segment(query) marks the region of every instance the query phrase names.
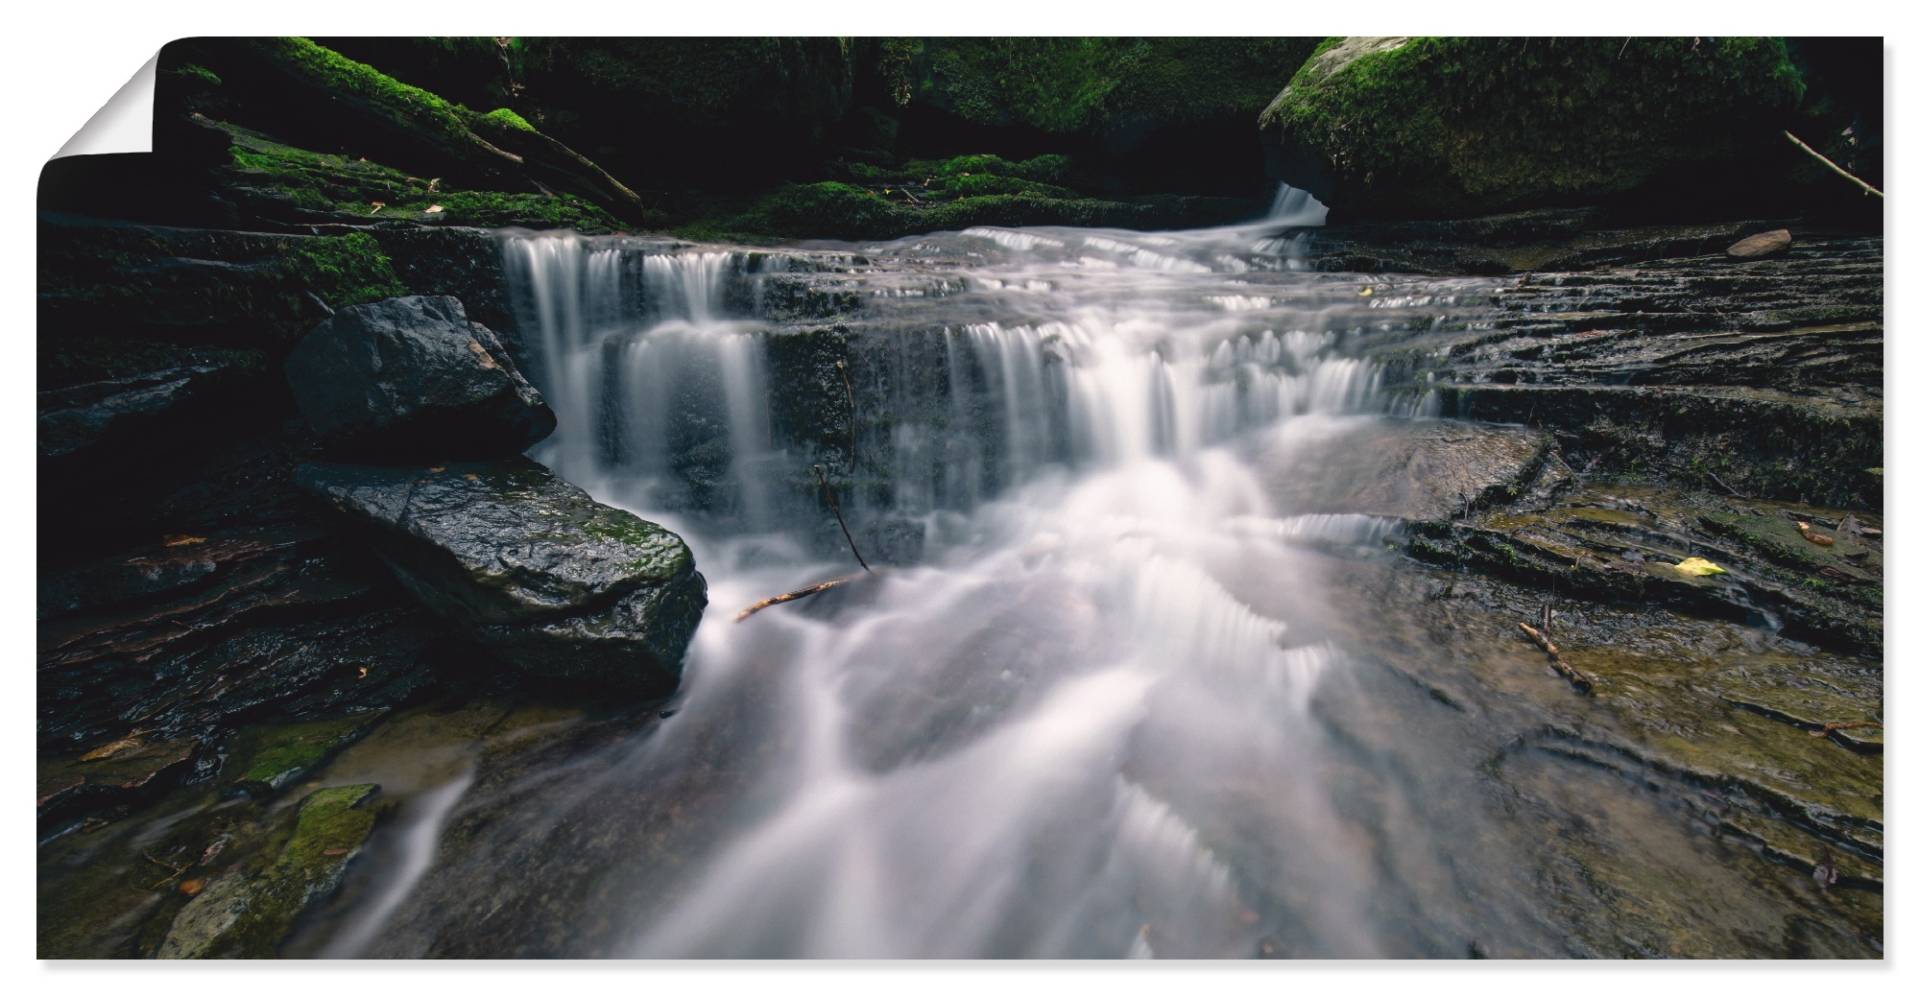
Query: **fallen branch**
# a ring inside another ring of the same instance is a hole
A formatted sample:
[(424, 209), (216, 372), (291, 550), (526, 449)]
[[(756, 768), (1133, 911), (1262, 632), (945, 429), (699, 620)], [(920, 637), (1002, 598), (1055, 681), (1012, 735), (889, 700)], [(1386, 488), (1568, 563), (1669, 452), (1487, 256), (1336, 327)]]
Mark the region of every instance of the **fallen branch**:
[(801, 599), (839, 587), (872, 575), (850, 575), (828, 580), (763, 599), (739, 611), (736, 615), (736, 622), (744, 621), (760, 611), (769, 607)]
[(812, 468), (820, 484), (822, 491), (833, 514), (856, 559), (864, 570), (871, 574), (872, 569), (863, 558), (852, 537), (839, 507), (835, 493), (826, 480), (823, 469), (817, 464)]
[(827, 481), (822, 467), (816, 464), (813, 469), (828, 505), (833, 513), (848, 544), (864, 573), (834, 578), (763, 599), (743, 609), (736, 614), (736, 622), (744, 621), (765, 608), (798, 600), (833, 589), (863, 578), (874, 576), (876, 572), (867, 564), (856, 545), (839, 507), (835, 493)]
[(1835, 172), (1861, 188), (1867, 193), (1884, 199), (1884, 193), (1838, 165), (1814, 149), (1789, 131), (1782, 132), (1788, 140)]
[(1559, 649), (1550, 638), (1553, 613), (1550, 605), (1543, 606), (1540, 629), (1523, 622), (1518, 624), (1520, 628), (1547, 656), (1552, 669), (1566, 679), (1580, 694), (1591, 694), (1593, 684), (1589, 678), (1561, 659)]

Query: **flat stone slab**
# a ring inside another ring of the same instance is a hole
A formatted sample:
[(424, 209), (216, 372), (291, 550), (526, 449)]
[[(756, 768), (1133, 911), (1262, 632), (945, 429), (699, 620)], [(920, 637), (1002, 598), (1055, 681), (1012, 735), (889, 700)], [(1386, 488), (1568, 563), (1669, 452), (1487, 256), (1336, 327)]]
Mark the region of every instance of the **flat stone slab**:
[(1387, 419), (1294, 419), (1261, 438), (1257, 458), (1267, 490), (1281, 514), (1354, 513), (1413, 521), (1448, 520), (1474, 508), (1511, 500), (1525, 489), (1546, 459), (1553, 440), (1542, 430), (1454, 421)]

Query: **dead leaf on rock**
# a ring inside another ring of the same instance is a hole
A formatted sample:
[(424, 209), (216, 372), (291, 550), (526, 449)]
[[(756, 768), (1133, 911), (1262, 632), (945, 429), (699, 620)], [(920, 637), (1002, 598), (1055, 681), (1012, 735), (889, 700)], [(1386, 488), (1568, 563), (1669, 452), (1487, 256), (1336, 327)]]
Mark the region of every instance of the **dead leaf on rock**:
[(186, 534), (170, 534), (163, 537), (163, 546), (173, 548), (206, 543), (206, 537)]
[(429, 214), (436, 214), (444, 211), (443, 205), (434, 204), (429, 206), (425, 209), (424, 213)]
[(1805, 539), (1818, 545), (1825, 546), (1832, 546), (1836, 540), (1831, 536), (1814, 531), (1810, 523), (1805, 521), (1796, 521), (1796, 528)]
[(204, 889), (205, 883), (205, 879), (188, 879), (180, 882), (178, 888), (181, 893), (188, 896), (193, 896), (198, 894)]

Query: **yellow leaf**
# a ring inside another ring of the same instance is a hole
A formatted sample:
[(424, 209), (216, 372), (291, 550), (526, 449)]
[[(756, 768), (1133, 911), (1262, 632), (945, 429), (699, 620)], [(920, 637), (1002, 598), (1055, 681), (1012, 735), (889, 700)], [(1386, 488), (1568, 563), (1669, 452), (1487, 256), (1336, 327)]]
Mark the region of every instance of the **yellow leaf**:
[(1727, 573), (1725, 570), (1712, 562), (1700, 557), (1691, 557), (1673, 565), (1677, 572), (1691, 576), (1708, 576)]

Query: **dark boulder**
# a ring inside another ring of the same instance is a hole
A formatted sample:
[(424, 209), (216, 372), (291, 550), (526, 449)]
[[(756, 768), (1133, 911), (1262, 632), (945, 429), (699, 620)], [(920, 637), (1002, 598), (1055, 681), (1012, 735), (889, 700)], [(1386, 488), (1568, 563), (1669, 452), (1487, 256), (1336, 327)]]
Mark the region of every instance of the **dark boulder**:
[(695, 570), (691, 552), (677, 535), (625, 512), (602, 505), (532, 461), (521, 459), (427, 469), (315, 464), (300, 469), (300, 484), (373, 532), (375, 549), (399, 578), (429, 609), (515, 667), (537, 676), (573, 679), (664, 695), (678, 683), (682, 657), (706, 604), (705, 581)]
[(1497, 39), (1493, 38), (1343, 38), (1325, 42), (1259, 117), (1271, 174), (1327, 202), (1337, 219), (1458, 217), (1535, 207), (1628, 202), (1665, 213), (1745, 209), (1776, 202), (1797, 156), (1781, 134), (1806, 89), (1801, 75), (1778, 38)]
[(296, 404), (329, 452), (376, 459), (508, 456), (517, 453), (550, 434), (556, 425), (553, 413), (519, 372), (499, 339), (483, 325), (470, 321), (456, 298), (416, 296), (345, 308), (315, 328), (290, 354), (285, 365)]

